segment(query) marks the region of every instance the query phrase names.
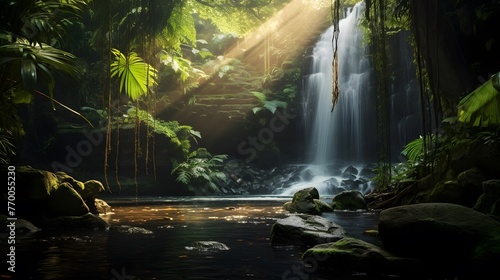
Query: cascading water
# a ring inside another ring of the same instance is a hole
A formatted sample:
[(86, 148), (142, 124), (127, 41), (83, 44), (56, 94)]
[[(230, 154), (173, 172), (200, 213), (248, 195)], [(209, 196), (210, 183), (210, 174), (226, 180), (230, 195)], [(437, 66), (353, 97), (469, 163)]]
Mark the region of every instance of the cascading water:
[[(291, 195), (303, 188), (313, 186), (323, 195), (333, 195), (344, 190), (358, 190), (365, 194), (373, 189), (370, 179), (374, 174), (370, 165), (376, 161), (377, 146), (376, 99), (368, 48), (363, 41), (363, 30), (357, 27), (364, 10), (364, 2), (359, 2), (347, 17), (339, 22), (340, 33), (337, 42), (339, 65), (339, 84), (340, 94), (339, 101), (332, 112), (331, 98), (332, 90), (333, 26), (323, 33), (313, 50), (310, 74), (304, 78), (304, 101), (303, 105), (306, 143), (306, 159), (308, 163), (301, 173), (302, 180), (283, 190), (280, 194)], [(392, 140), (400, 151), (402, 147), (400, 136), (404, 134), (405, 138), (412, 138), (406, 132), (407, 126), (415, 124), (415, 117), (405, 115), (411, 108), (403, 108), (393, 101), (391, 113), (396, 120), (391, 122), (391, 127), (396, 126), (399, 133)], [(409, 75), (397, 83), (405, 86), (405, 94), (392, 94), (391, 100), (395, 101), (399, 98), (406, 98), (414, 87), (410, 86), (412, 77)], [(396, 57), (403, 55), (409, 58), (401, 58), (411, 64), (411, 55), (399, 52)], [(392, 85), (393, 91), (401, 91), (401, 86)], [(413, 106), (415, 102), (409, 102), (405, 100), (402, 104)], [(394, 115), (395, 110), (402, 112)]]

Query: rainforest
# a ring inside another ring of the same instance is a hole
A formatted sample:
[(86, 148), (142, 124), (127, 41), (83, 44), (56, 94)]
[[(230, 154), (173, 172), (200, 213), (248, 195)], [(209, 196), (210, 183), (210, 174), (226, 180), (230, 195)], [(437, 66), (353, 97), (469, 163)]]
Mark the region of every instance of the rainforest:
[(0, 273), (2, 279), (498, 279), (500, 255), (500, 32), (500, 1), (482, 0), (126, 0), (5, 0), (0, 7), (0, 160), (3, 200), (1, 211), (0, 252), (8, 264)]

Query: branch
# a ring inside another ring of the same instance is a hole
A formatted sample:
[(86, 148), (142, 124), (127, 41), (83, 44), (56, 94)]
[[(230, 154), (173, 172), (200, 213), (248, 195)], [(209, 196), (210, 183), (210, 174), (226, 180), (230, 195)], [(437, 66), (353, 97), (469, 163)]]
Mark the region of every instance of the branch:
[(82, 115), (78, 112), (72, 109), (58, 101), (51, 97), (37, 90), (34, 91), (34, 92), (42, 96), (47, 98), (64, 108), (73, 113), (77, 115), (83, 119), (93, 128), (95, 128), (94, 127), (89, 120)]

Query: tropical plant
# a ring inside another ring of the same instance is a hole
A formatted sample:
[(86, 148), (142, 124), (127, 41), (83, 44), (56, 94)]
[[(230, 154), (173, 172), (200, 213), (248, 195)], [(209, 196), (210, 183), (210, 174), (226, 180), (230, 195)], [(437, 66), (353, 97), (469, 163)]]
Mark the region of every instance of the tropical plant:
[(219, 190), (215, 181), (217, 180), (226, 180), (226, 176), (224, 172), (219, 171), (220, 165), (227, 157), (227, 155), (211, 155), (205, 148), (200, 148), (197, 150), (192, 152), (184, 162), (178, 164), (174, 163), (174, 167), (171, 173), (177, 175), (176, 181), (177, 181), (187, 186), (188, 190), (195, 193), (201, 187), (208, 187), (213, 192), (218, 192)]
[(150, 87), (156, 84), (157, 70), (147, 63), (134, 52), (131, 52), (126, 56), (117, 49), (112, 49), (112, 51), (114, 58), (110, 66), (111, 77), (117, 77), (119, 80), (120, 88), (120, 92), (127, 94), (132, 100), (136, 100), (140, 97), (147, 94)]
[(14, 138), (12, 133), (8, 130), (1, 127), (0, 128), (0, 166), (5, 167), (3, 166), (7, 166), (11, 164), (10, 160), (15, 156), (15, 148), (13, 144), (12, 145), (12, 141)]
[(277, 109), (280, 108), (285, 108), (287, 107), (287, 103), (283, 101), (275, 100), (267, 100), (267, 98), (265, 94), (261, 92), (254, 91), (250, 92), (256, 97), (258, 98), (261, 103), (261, 106), (255, 107), (251, 110), (256, 114), (263, 109), (267, 109), (268, 110), (272, 113), (274, 114)]
[(461, 100), (458, 106), (458, 115), (460, 121), (475, 127), (485, 127), (500, 126), (500, 72), (498, 72), (488, 80)]

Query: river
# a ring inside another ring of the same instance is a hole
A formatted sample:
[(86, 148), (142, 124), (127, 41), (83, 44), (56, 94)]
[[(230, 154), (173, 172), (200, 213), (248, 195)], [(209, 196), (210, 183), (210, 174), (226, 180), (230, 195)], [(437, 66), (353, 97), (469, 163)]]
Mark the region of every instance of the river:
[[(112, 208), (112, 213), (101, 216), (113, 226), (109, 231), (79, 230), (68, 231), (58, 230), (43, 230), (35, 233), (17, 236), (16, 253), (16, 275), (21, 279), (109, 279), (113, 280), (170, 279), (323, 279), (314, 275), (314, 271), (304, 271), (300, 257), (305, 249), (295, 246), (272, 246), (269, 241), (271, 227), (277, 219), (286, 217), (287, 213), (280, 206), (291, 197), (255, 196), (244, 197), (191, 197), (163, 198), (159, 197), (107, 199)], [(376, 228), (378, 221), (378, 212), (366, 212), (343, 212), (325, 213), (323, 216), (343, 226), (349, 234), (373, 243), (379, 242), (377, 238), (364, 235), (363, 230)], [(215, 241), (223, 243), (228, 246), (229, 250), (216, 250), (202, 251), (192, 248), (192, 243), (199, 241)]]

